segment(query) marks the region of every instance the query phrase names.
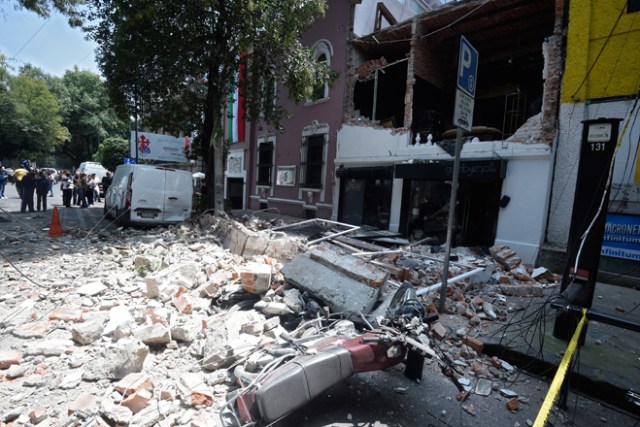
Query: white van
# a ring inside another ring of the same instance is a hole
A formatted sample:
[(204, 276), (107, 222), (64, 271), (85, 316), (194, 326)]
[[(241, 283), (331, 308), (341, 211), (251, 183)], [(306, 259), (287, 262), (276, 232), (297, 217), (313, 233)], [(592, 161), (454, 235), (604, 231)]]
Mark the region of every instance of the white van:
[(82, 173), (84, 173), (88, 175), (92, 174), (96, 174), (97, 177), (101, 178), (105, 176), (107, 172), (107, 169), (103, 167), (100, 163), (94, 162), (82, 162), (77, 170)]
[(163, 224), (176, 223), (189, 219), (191, 215), (193, 190), (192, 174), (188, 171), (153, 165), (126, 164), (117, 166), (112, 182), (105, 196), (104, 211), (105, 215), (116, 218), (118, 222), (125, 224), (130, 223), (144, 223)]

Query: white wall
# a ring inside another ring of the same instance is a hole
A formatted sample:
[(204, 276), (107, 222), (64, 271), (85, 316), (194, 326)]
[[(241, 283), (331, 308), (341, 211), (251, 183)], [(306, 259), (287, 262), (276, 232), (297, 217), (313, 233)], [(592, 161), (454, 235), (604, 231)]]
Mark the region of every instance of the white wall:
[[(587, 105), (583, 103), (577, 104), (562, 104), (560, 112), (560, 127), (551, 193), (551, 197), (546, 238), (547, 243), (564, 249), (568, 239), (573, 206), (578, 168), (583, 125), (581, 121), (599, 118), (620, 118), (626, 120), (631, 112), (632, 101), (617, 101)], [(613, 196), (619, 199), (627, 196), (629, 203), (640, 203), (640, 194), (638, 186), (629, 181), (629, 168), (634, 166), (630, 163), (627, 167), (626, 178), (622, 175), (628, 158), (632, 163), (637, 156), (637, 143), (640, 132), (640, 123), (636, 122), (631, 118), (626, 132), (621, 141), (622, 143), (616, 155), (614, 174), (614, 184), (624, 183), (622, 193), (615, 191)], [(620, 131), (623, 131), (624, 121), (620, 125)]]
[[(508, 160), (506, 176), (503, 182), (502, 195), (508, 195), (511, 199), (508, 205), (500, 210), (496, 236), (496, 243), (508, 244), (527, 263), (534, 262), (544, 235), (544, 228), (548, 204), (551, 150), (545, 143), (515, 143), (504, 141), (481, 142), (465, 143), (461, 155), (462, 160), (485, 159), (504, 159)], [(412, 161), (453, 160), (452, 156), (436, 145), (424, 144), (417, 146), (408, 145), (408, 134), (386, 129), (365, 126), (343, 125), (338, 132), (337, 140), (338, 144), (336, 166), (352, 167), (395, 164)], [(399, 224), (402, 187), (402, 180), (394, 179), (389, 230), (396, 231)]]
[(503, 182), (502, 196), (509, 196), (510, 200), (506, 207), (500, 208), (495, 243), (506, 244), (512, 249), (527, 263), (534, 263), (542, 240), (547, 206), (546, 200), (548, 186), (550, 165), (548, 151), (546, 155), (532, 155), (515, 157), (508, 160), (506, 177)]

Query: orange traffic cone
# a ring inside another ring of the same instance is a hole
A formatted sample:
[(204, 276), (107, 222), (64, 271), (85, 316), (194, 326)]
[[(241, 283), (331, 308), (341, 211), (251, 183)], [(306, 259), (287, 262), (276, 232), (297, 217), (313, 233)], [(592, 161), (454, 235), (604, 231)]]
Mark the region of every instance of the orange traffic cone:
[(54, 207), (52, 217), (51, 224), (49, 228), (49, 231), (48, 236), (53, 237), (60, 237), (64, 235), (61, 226), (58, 212), (57, 207)]

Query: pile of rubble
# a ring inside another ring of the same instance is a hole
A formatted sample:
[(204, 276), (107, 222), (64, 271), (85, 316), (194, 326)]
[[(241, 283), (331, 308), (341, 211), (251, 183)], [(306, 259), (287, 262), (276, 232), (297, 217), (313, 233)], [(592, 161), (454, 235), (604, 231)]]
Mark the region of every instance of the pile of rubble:
[[(408, 282), (421, 289), (441, 282), (442, 262), (429, 246), (364, 252), (336, 239), (308, 247), (304, 239), (284, 233), (252, 230), (233, 220), (204, 215), (199, 221), (174, 227), (142, 231), (130, 230), (81, 238), (69, 235), (57, 239), (4, 237), (1, 251), (5, 259), (0, 270), (0, 425), (168, 426), (173, 425), (220, 426), (219, 415), (236, 385), (234, 367), (253, 373), (268, 363), (261, 349), (290, 344), (291, 339), (336, 334), (352, 336), (379, 316), (386, 300), (401, 283)], [(459, 247), (452, 265), (446, 302), (447, 314), (459, 321), (434, 323), (431, 332), (461, 375), (461, 382), (471, 391), (470, 377), (487, 380), (509, 378), (515, 369), (502, 360), (483, 355), (482, 342), (471, 332), (485, 321), (505, 322), (512, 311), (503, 295), (541, 295), (538, 291), (553, 284), (558, 278), (545, 270), (523, 265), (507, 247), (493, 247), (490, 256)], [(421, 294), (428, 311), (435, 313), (439, 298), (437, 289)], [(525, 400), (510, 396), (509, 408), (514, 410)], [(487, 390), (486, 380), (473, 385), (479, 395)], [(320, 319), (349, 319), (353, 322), (332, 322), (330, 329)]]

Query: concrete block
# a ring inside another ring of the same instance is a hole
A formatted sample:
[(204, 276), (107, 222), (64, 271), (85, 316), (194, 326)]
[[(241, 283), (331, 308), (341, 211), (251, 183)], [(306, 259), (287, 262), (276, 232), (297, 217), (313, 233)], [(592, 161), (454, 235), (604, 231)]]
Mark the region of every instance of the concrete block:
[(256, 294), (261, 294), (266, 293), (270, 286), (271, 282), (272, 266), (267, 264), (253, 263), (246, 263), (234, 276), (240, 279), (240, 282), (244, 290)]
[(88, 321), (76, 324), (71, 330), (73, 340), (78, 343), (82, 345), (87, 345), (94, 342), (100, 338), (104, 329), (104, 325), (102, 321), (98, 320)]
[(107, 378), (114, 379), (119, 379), (124, 377), (131, 372), (140, 372), (147, 356), (149, 352), (149, 348), (140, 341), (131, 339), (123, 339), (114, 344), (106, 345), (102, 352), (94, 357), (91, 363), (85, 366), (83, 378), (90, 381)]
[(289, 236), (277, 237), (272, 239), (264, 255), (267, 255), (279, 259), (291, 260), (301, 253), (304, 247), (304, 245), (301, 239)]
[(171, 340), (170, 332), (169, 328), (159, 323), (155, 323), (155, 324), (143, 326), (133, 331), (134, 336), (145, 344), (150, 345), (164, 345), (168, 344)]
[(500, 292), (505, 295), (512, 296), (530, 296), (543, 297), (544, 289), (542, 285), (534, 284), (500, 284)]
[(85, 296), (95, 296), (105, 291), (107, 288), (103, 283), (99, 282), (91, 282), (77, 289), (76, 292), (77, 294)]
[(378, 294), (378, 288), (371, 287), (352, 278), (341, 271), (336, 271), (329, 267), (312, 259), (306, 253), (298, 256), (284, 266), (282, 272), (286, 279), (298, 287), (307, 291), (315, 297), (323, 301), (333, 312), (356, 311), (367, 313), (374, 307)]
[(162, 400), (146, 407), (136, 414), (134, 416), (131, 421), (130, 425), (138, 427), (151, 427), (168, 417), (175, 409), (171, 401), (166, 401)]
[(98, 412), (100, 402), (99, 398), (94, 395), (88, 393), (84, 393), (79, 396), (69, 405), (68, 410), (68, 415), (75, 415), (83, 419), (85, 419), (94, 414)]
[(100, 415), (104, 418), (110, 421), (114, 424), (119, 425), (130, 425), (133, 415), (132, 411), (127, 407), (120, 405), (108, 400), (102, 402), (100, 410)]
[(263, 255), (266, 251), (268, 247), (270, 242), (269, 235), (265, 233), (247, 231), (247, 237), (242, 255), (245, 257), (249, 257), (257, 255)]

